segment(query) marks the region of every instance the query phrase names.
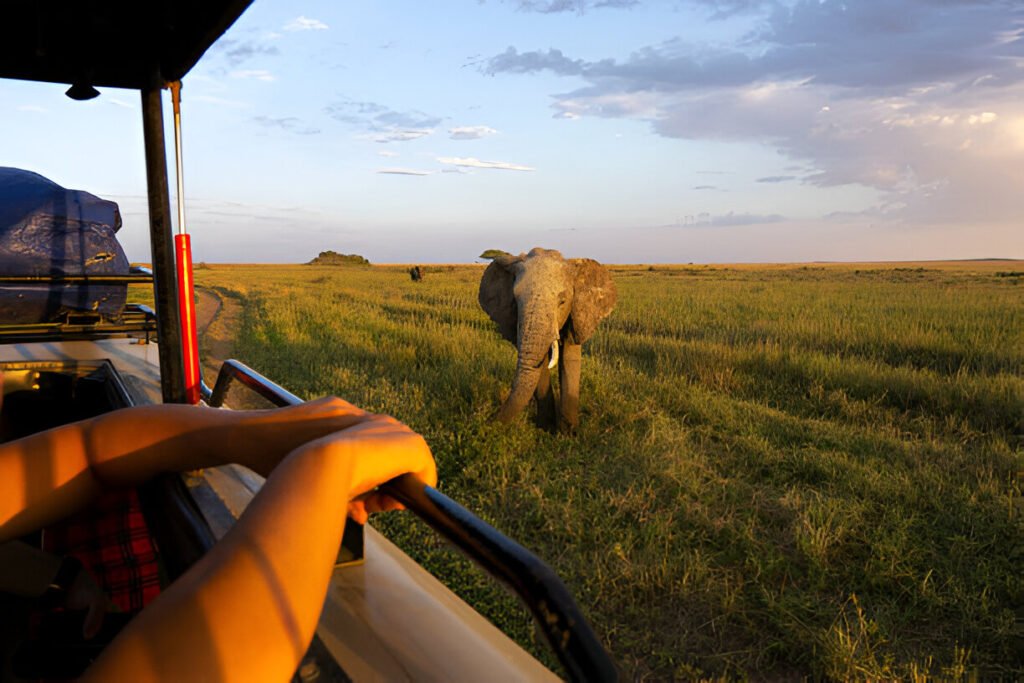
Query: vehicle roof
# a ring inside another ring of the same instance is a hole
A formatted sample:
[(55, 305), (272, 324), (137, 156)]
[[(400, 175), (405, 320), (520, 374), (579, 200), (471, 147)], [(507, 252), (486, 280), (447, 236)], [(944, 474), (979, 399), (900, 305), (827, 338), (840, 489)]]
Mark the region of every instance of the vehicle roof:
[(143, 88), (150, 84), (154, 65), (159, 65), (162, 81), (177, 81), (188, 72), (212, 44), (225, 32), (253, 0), (34, 0), (2, 3), (0, 7), (0, 78), (6, 78), (72, 84), (80, 81), (96, 87)]

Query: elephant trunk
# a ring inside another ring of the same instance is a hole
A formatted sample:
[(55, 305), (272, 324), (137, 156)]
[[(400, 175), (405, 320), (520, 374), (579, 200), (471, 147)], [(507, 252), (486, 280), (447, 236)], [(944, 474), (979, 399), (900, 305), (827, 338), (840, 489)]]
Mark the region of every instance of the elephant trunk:
[(530, 400), (536, 389), (553, 337), (551, 329), (555, 326), (547, 320), (548, 315), (537, 315), (534, 301), (532, 306), (528, 304), (521, 307), (518, 335), (519, 341), (519, 350), (516, 371), (510, 393), (497, 414), (497, 420), (508, 423), (520, 414)]

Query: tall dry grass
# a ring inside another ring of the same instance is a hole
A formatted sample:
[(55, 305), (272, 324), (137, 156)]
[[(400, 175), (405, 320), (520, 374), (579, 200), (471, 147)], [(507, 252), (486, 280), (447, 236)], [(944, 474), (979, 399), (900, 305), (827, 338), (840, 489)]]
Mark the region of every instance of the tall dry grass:
[[(304, 397), (335, 393), (372, 410), (394, 414), (425, 435), (440, 463), (441, 489), (547, 559), (563, 577), (626, 673), (631, 678), (824, 677), (843, 680), (953, 676), (972, 671), (1011, 678), (1024, 675), (1020, 620), (1024, 599), (1024, 532), (1020, 474), (1024, 469), (1024, 281), (1017, 270), (970, 264), (955, 268), (874, 266), (778, 268), (644, 267), (616, 269), (621, 304), (584, 349), (581, 432), (574, 438), (540, 432), (525, 419), (506, 427), (490, 422), (513, 373), (514, 355), (475, 302), (479, 267), (428, 268), (423, 283), (412, 283), (403, 268), (210, 267), (196, 273), (198, 283), (239, 299), (245, 309), (236, 345), (238, 357)], [(472, 604), (535, 652), (543, 652), (524, 610), (407, 516), (397, 514), (374, 523)]]

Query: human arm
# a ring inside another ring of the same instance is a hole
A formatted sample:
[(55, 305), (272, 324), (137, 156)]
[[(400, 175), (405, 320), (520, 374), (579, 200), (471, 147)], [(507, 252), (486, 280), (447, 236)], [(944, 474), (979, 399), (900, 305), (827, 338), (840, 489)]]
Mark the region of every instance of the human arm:
[[(203, 558), (144, 611), (115, 640), (88, 671), (84, 680), (172, 681), (177, 680), (288, 680), (304, 653), (315, 629), (344, 527), (347, 502), (400, 474), (412, 472), (433, 486), (437, 477), (430, 451), (421, 437), (391, 418), (364, 414), (357, 425), (297, 448), (274, 469), (263, 488), (228, 534)], [(381, 501), (371, 497), (370, 504), (375, 508)]]
[(174, 472), (231, 463), (243, 464), (266, 476), (284, 456), (301, 444), (354, 425), (369, 414), (339, 399), (323, 399), (293, 407), (267, 411), (232, 411), (180, 405), (157, 405), (120, 410), (0, 445), (0, 542), (13, 539), (65, 517), (91, 501), (104, 487), (139, 484), (162, 472)]

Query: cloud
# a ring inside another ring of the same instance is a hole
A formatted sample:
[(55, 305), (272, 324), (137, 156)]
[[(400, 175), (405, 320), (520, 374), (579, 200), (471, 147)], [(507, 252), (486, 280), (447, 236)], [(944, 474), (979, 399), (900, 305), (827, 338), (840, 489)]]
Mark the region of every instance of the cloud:
[(568, 12), (574, 12), (578, 14), (582, 14), (591, 9), (616, 8), (630, 8), (640, 4), (639, 0), (518, 0), (517, 7), (520, 11), (533, 12), (545, 14), (554, 14)]
[(770, 147), (800, 166), (802, 182), (819, 186), (859, 185), (876, 190), (880, 198), (876, 214), (886, 220), (919, 224), (941, 222), (1016, 221), (1024, 211), (1024, 164), (1024, 18), (1024, 5), (1006, 0), (891, 0), (887, 2), (850, 2), (842, 0), (798, 0), (792, 3), (703, 2), (713, 13), (756, 12), (754, 28), (731, 44), (691, 45), (676, 39), (638, 49), (626, 59), (582, 59), (555, 48), (523, 52), (512, 46), (485, 61), (482, 69), (489, 74), (530, 74), (543, 72), (582, 80), (582, 86), (553, 96), (554, 115), (634, 119), (648, 122), (655, 134), (672, 138), (753, 143)]
[[(515, 0), (514, 4), (519, 11), (547, 14), (557, 14), (571, 12), (582, 15), (591, 10), (610, 9), (630, 9), (640, 5), (640, 0)], [(711, 11), (711, 19), (723, 19), (740, 13), (753, 11), (772, 4), (775, 0), (691, 0), (694, 4), (706, 6)]]
[(393, 151), (387, 150), (382, 150), (377, 152), (378, 155), (384, 157), (396, 157), (400, 156), (399, 153)]
[(761, 215), (759, 214), (726, 212), (726, 214), (710, 217), (709, 223), (714, 226), (738, 226), (777, 223), (785, 220), (783, 216), (776, 214)]
[(283, 30), (291, 32), (314, 30), (326, 30), (330, 27), (320, 20), (308, 18), (300, 15), (283, 26)]
[(757, 179), (756, 182), (761, 183), (780, 183), (790, 181), (796, 179), (796, 176), (790, 175), (774, 175), (772, 176), (768, 176), (762, 177)]
[(414, 140), (431, 135), (434, 131), (431, 129), (396, 129), (383, 132), (367, 134), (360, 137), (384, 144), (392, 142), (405, 142)]
[(267, 82), (274, 81), (275, 77), (269, 71), (262, 69), (251, 69), (249, 70), (236, 70), (229, 73), (229, 77), (240, 79), (253, 79)]
[(105, 100), (113, 105), (123, 108), (135, 110), (139, 109), (139, 105), (124, 101), (113, 97), (110, 97)]
[(468, 140), (477, 139), (497, 134), (498, 131), (487, 126), (478, 125), (480, 126), (468, 126), (456, 127), (449, 130), (450, 135), (450, 139), (457, 140)]
[(712, 190), (717, 191), (722, 188), (712, 185), (699, 185), (692, 188), (695, 190), (701, 191), (708, 190)]
[(706, 212), (684, 216), (672, 224), (660, 226), (664, 228), (672, 228), (697, 226), (728, 227), (770, 224), (784, 222), (786, 218), (778, 214), (766, 214), (738, 213), (731, 211), (724, 214), (716, 215)]
[(253, 58), (263, 56), (278, 56), (281, 52), (276, 46), (267, 44), (258, 40), (221, 39), (214, 44), (214, 50), (223, 53), (230, 66), (236, 67)]
[(252, 120), (261, 126), (267, 128), (275, 128), (300, 135), (312, 135), (321, 133), (320, 129), (305, 125), (301, 120), (295, 117), (274, 118), (265, 116), (255, 116)]
[(697, 0), (697, 4), (703, 5), (712, 10), (711, 19), (724, 19), (737, 14), (751, 12), (771, 5), (774, 0)]
[(434, 171), (430, 171), (402, 168), (386, 168), (375, 171), (378, 174), (399, 175), (416, 176), (424, 176), (431, 175)]
[(583, 75), (588, 66), (583, 60), (574, 60), (567, 57), (559, 49), (550, 49), (545, 52), (540, 51), (521, 53), (514, 47), (509, 46), (504, 52), (489, 59), (486, 63), (485, 72), (492, 75), (500, 73), (517, 73), (522, 74), (538, 72), (547, 70), (561, 76), (578, 75)]
[(345, 100), (328, 105), (324, 112), (337, 121), (365, 131), (361, 137), (383, 143), (408, 141), (431, 135), (435, 127), (441, 123), (443, 119), (416, 110), (398, 111), (378, 103), (365, 101)]
[(535, 171), (536, 169), (526, 166), (499, 161), (484, 161), (471, 157), (467, 158), (449, 157), (438, 157), (437, 159), (440, 163), (462, 167), (486, 169), (523, 171)]

